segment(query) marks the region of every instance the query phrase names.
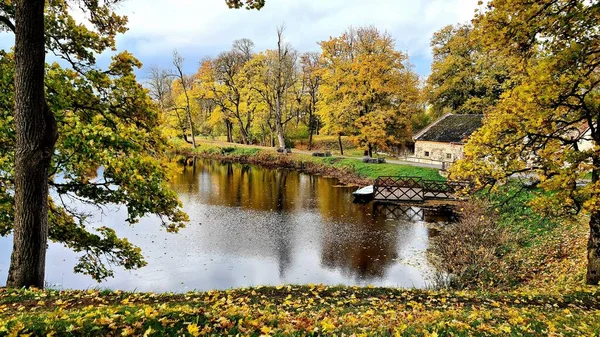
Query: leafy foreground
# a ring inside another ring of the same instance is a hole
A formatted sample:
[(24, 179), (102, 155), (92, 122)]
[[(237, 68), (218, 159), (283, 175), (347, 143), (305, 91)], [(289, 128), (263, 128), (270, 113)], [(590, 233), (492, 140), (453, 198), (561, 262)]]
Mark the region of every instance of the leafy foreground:
[(34, 335), (51, 336), (75, 335), (112, 336), (142, 335), (146, 336), (181, 335), (189, 336), (210, 335), (241, 335), (262, 336), (307, 335), (454, 336), (535, 335), (596, 336), (600, 334), (600, 290), (592, 288), (582, 288), (560, 295), (547, 295), (519, 292), (497, 293), (458, 292), (346, 287), (310, 286), (262, 287), (236, 290), (181, 294), (128, 293), (117, 291), (52, 291), (0, 289), (0, 336)]

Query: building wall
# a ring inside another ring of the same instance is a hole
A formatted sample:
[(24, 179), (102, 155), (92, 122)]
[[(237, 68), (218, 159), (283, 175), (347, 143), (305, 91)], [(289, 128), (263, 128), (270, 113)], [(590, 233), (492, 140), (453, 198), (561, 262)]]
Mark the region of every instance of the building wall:
[(581, 138), (578, 143), (578, 149), (581, 151), (589, 150), (594, 148), (594, 143), (591, 138), (591, 130), (589, 130), (583, 135), (585, 136)]
[(415, 158), (428, 159), (443, 162), (453, 162), (463, 157), (463, 144), (448, 143), (442, 142), (420, 141), (416, 141), (415, 146)]

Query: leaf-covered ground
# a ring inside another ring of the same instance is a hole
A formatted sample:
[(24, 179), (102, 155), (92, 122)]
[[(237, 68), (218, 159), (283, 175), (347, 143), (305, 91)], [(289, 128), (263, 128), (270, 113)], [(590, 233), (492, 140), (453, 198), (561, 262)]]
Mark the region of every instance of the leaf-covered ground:
[(491, 293), (410, 290), (375, 288), (328, 287), (309, 285), (260, 288), (181, 294), (163, 294), (86, 291), (45, 291), (0, 289), (0, 336), (32, 335), (49, 336), (89, 335), (96, 336), (125, 336), (134, 335), (151, 336), (248, 335), (253, 336), (324, 335), (439, 336), (536, 336), (543, 335), (566, 336), (598, 336), (600, 332), (600, 291), (593, 288), (582, 288), (559, 295), (543, 295), (523, 292)]

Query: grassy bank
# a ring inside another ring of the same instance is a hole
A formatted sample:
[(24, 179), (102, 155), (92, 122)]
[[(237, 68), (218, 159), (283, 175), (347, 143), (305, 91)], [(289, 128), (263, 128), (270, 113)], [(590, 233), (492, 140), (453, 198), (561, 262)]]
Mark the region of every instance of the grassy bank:
[(133, 336), (188, 336), (211, 335), (286, 336), (346, 335), (371, 336), (537, 336), (541, 335), (572, 336), (592, 336), (600, 334), (600, 312), (599, 291), (583, 289), (565, 294), (552, 296), (517, 293), (486, 293), (313, 286), (285, 286), (199, 293), (155, 295), (147, 293), (54, 291), (0, 290), (0, 336), (12, 336), (30, 334), (38, 336)]
[(224, 147), (209, 145), (201, 145), (195, 149), (187, 147), (181, 147), (176, 151), (180, 154), (189, 156), (194, 155), (201, 157), (227, 162), (247, 163), (272, 168), (284, 168), (302, 171), (308, 173), (322, 175), (339, 179), (341, 183), (357, 185), (371, 184), (378, 176), (412, 176), (435, 180), (444, 180), (436, 169), (416, 167), (407, 165), (389, 164), (371, 164), (363, 163), (360, 159), (344, 158), (330, 158), (315, 157), (304, 154), (293, 154), (286, 155), (257, 148), (237, 146)]
[(541, 214), (535, 211), (529, 204), (537, 194), (543, 192), (536, 189), (523, 189), (519, 184), (510, 184), (489, 195), (488, 199), (491, 205), (499, 213), (498, 224), (504, 230), (508, 239), (505, 245), (506, 259), (511, 265), (514, 286), (524, 289), (540, 289), (546, 292), (559, 292), (574, 288), (584, 283), (587, 263), (587, 240), (589, 232), (588, 217), (584, 215), (566, 218), (558, 218), (548, 214)]
[(537, 213), (529, 204), (541, 190), (524, 188), (514, 182), (490, 193), (482, 192), (476, 194), (474, 200), (461, 206), (461, 220), (454, 224), (444, 227), (439, 235), (432, 239), (430, 249), (438, 268), (451, 272), (451, 287), (463, 289), (475, 289), (501, 290), (514, 289), (547, 293), (558, 293), (572, 289), (585, 283), (587, 237), (589, 232), (588, 219), (585, 215), (560, 218), (552, 215)]

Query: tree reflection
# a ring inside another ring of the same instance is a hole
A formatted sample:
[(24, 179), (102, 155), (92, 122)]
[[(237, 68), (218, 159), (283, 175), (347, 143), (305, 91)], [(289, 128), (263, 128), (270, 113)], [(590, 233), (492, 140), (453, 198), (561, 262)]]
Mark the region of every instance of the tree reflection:
[(184, 167), (183, 172), (175, 181), (176, 188), (179, 193), (194, 195), (189, 199), (202, 204), (232, 207), (238, 207), (249, 210), (277, 213), (277, 223), (269, 223), (268, 240), (272, 242), (273, 253), (278, 262), (280, 278), (285, 278), (287, 270), (293, 261), (294, 236), (310, 224), (295, 223), (289, 216), (295, 212), (305, 212), (309, 210), (316, 213), (322, 220), (322, 228), (317, 228), (314, 236), (321, 236), (321, 265), (329, 269), (340, 270), (345, 276), (362, 280), (369, 280), (382, 277), (398, 256), (399, 247), (398, 228), (394, 222), (386, 221), (389, 217), (389, 210), (382, 211), (369, 204), (361, 205), (352, 203), (352, 196), (348, 188), (335, 185), (335, 180), (312, 176), (286, 170), (269, 170), (247, 165), (229, 163), (225, 164), (206, 160), (200, 160), (194, 165), (195, 171), (188, 167)]

